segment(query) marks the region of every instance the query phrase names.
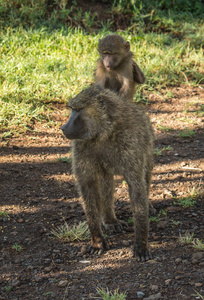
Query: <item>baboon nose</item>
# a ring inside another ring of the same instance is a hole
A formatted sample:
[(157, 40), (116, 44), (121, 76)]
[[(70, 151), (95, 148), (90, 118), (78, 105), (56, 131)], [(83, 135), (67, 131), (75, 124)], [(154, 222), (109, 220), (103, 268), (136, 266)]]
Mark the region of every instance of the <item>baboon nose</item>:
[(64, 125), (60, 128), (63, 132), (64, 131), (65, 125)]

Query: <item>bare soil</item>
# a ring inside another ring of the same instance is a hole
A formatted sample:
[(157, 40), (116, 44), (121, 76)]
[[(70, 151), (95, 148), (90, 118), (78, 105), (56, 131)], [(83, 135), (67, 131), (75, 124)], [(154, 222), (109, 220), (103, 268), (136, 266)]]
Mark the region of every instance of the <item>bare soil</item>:
[[(67, 119), (65, 105), (56, 105), (52, 117), (54, 125), (36, 124), (34, 130), (14, 137), (1, 140), (0, 159), (0, 212), (4, 211), (0, 217), (0, 299), (24, 300), (43, 299), (100, 299), (96, 289), (102, 287), (111, 291), (119, 288), (119, 292), (126, 292), (127, 299), (138, 299), (138, 292), (144, 292), (144, 299), (152, 295), (152, 299), (204, 299), (204, 251), (196, 249), (190, 244), (180, 244), (179, 234), (184, 235), (186, 231), (194, 234), (194, 238), (204, 239), (204, 198), (202, 190), (203, 186), (204, 155), (203, 112), (204, 99), (203, 86), (197, 87), (180, 86), (169, 90), (163, 90), (147, 96), (148, 102), (146, 107), (152, 121), (156, 136), (155, 147), (163, 150), (156, 154), (150, 197), (156, 209), (156, 220), (150, 222), (149, 244), (154, 259), (147, 262), (137, 262), (132, 256), (133, 233), (130, 226), (130, 231), (107, 236), (111, 249), (101, 255), (88, 255), (82, 251), (89, 241), (67, 243), (52, 236), (51, 230), (67, 222), (70, 226), (86, 220), (75, 185), (75, 179), (71, 170), (71, 164), (66, 158), (70, 157), (70, 144), (61, 133), (60, 127)], [(117, 180), (115, 196), (115, 205), (118, 218), (127, 222), (131, 217), (131, 213), (127, 188), (121, 180)], [(193, 207), (186, 208), (175, 204), (176, 198), (187, 197), (193, 190), (199, 192)], [(186, 128), (193, 130), (195, 135), (185, 137), (179, 136), (180, 132)]]

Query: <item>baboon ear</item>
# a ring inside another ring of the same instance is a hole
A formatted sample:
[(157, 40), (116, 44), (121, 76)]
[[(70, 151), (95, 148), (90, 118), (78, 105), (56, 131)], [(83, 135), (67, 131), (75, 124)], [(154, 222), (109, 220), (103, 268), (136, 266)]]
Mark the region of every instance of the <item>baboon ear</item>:
[(143, 73), (135, 62), (133, 60), (133, 77), (135, 82), (141, 84), (143, 84), (144, 83), (146, 79)]
[(130, 44), (127, 40), (127, 42), (125, 42), (125, 48), (127, 51), (130, 50)]

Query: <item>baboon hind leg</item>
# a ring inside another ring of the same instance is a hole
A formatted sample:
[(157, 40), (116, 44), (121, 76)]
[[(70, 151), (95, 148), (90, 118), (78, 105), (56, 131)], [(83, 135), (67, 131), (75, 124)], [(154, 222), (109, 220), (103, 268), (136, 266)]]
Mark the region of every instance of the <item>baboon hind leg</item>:
[[(139, 181), (135, 182), (135, 180), (127, 180), (129, 186), (129, 190), (132, 210), (134, 223), (135, 233), (135, 239), (133, 249), (133, 254), (136, 258), (137, 256), (138, 261), (144, 261), (148, 260), (152, 257), (151, 256), (148, 249), (148, 245), (149, 223), (149, 208), (147, 196), (147, 192), (146, 185), (145, 181)], [(139, 176), (134, 177), (139, 179)]]
[[(146, 178), (147, 192), (147, 196), (149, 199), (149, 194), (151, 181), (152, 175), (153, 163), (149, 163), (148, 170), (147, 168), (146, 174)], [(149, 202), (149, 213), (150, 215), (154, 215), (156, 214), (156, 210), (153, 205), (150, 199)]]

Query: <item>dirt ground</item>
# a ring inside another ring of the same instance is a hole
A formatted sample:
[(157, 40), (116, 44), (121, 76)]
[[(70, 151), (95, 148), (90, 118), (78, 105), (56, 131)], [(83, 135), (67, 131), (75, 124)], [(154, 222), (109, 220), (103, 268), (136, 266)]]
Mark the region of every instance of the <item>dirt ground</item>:
[[(194, 234), (194, 238), (204, 239), (204, 197), (202, 192), (204, 163), (204, 136), (203, 132), (204, 86), (196, 87), (181, 86), (172, 89), (159, 91), (147, 96), (148, 103), (146, 107), (152, 121), (156, 137), (155, 146), (156, 150), (155, 161), (150, 197), (156, 209), (156, 218), (151, 218), (150, 225), (149, 243), (153, 259), (147, 262), (138, 262), (132, 256), (133, 233), (130, 227), (128, 232), (108, 236), (110, 250), (101, 255), (89, 255), (83, 252), (84, 247), (89, 241), (67, 243), (52, 236), (52, 230), (67, 222), (70, 226), (86, 219), (74, 184), (75, 180), (71, 171), (70, 156), (70, 142), (64, 138), (59, 128), (67, 119), (67, 112), (64, 104), (55, 107), (52, 118), (56, 124), (50, 127), (35, 124), (34, 131), (11, 138), (1, 139), (0, 164), (0, 299), (24, 300), (39, 299), (100, 299), (96, 289), (102, 287), (111, 291), (119, 288), (119, 292), (126, 292), (127, 299), (139, 299), (140, 295), (144, 299), (204, 299), (204, 251), (196, 249), (190, 244), (180, 244), (179, 235), (185, 235), (186, 231)], [(121, 180), (116, 183), (115, 204), (117, 217), (127, 222), (131, 217), (131, 212), (127, 187)], [(192, 192), (197, 193), (196, 204), (187, 208), (175, 204), (176, 198), (188, 197)], [(186, 128), (193, 131), (187, 132), (187, 137), (180, 136), (180, 132)]]

